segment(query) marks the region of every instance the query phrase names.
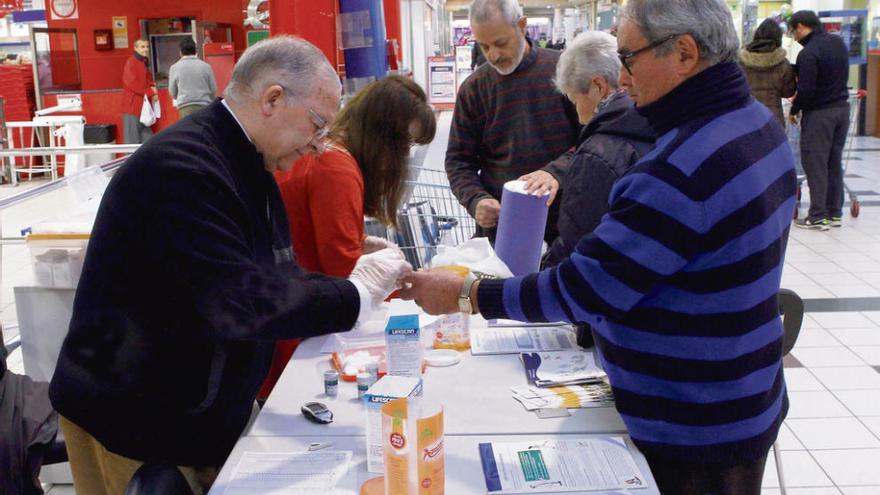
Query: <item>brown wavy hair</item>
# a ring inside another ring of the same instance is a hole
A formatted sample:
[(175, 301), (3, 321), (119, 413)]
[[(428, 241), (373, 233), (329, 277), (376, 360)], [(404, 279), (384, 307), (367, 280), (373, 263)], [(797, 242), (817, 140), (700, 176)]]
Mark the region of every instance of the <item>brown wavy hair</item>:
[[(352, 98), (339, 113), (331, 129), (331, 139), (345, 147), (352, 155), (362, 171), (364, 179), (364, 212), (386, 225), (397, 227), (397, 213), (405, 188), (404, 182), (407, 176), (407, 161), (411, 145), (415, 143), (424, 145), (432, 141), (436, 131), (436, 118), (424, 91), (411, 79), (396, 75), (390, 75), (365, 87)], [(410, 135), (410, 124), (414, 124), (414, 134)]]

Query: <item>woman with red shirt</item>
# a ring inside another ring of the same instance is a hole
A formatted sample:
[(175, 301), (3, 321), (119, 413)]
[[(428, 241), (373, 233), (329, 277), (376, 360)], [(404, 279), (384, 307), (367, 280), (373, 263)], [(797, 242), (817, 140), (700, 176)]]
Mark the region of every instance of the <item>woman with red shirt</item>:
[[(412, 143), (427, 144), (433, 140), (436, 128), (436, 120), (423, 90), (409, 78), (393, 75), (368, 85), (355, 95), (339, 113), (329, 135), (326, 151), (318, 155), (307, 155), (298, 160), (290, 171), (275, 174), (286, 208), (297, 262), (303, 269), (338, 277), (347, 277), (361, 255), (386, 246), (384, 240), (364, 236), (364, 216), (368, 215), (389, 226), (397, 227), (397, 213), (404, 191), (409, 151)], [(272, 367), (257, 398), (266, 398), (292, 355), (298, 340), (277, 343)]]

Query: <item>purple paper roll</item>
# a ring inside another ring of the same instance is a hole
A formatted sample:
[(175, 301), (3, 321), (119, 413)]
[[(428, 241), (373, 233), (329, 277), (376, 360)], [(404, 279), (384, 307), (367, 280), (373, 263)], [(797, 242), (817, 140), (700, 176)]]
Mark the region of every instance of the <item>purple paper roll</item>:
[(525, 181), (514, 180), (506, 183), (502, 195), (501, 208), (495, 244), (495, 250), (500, 259), (505, 262), (515, 276), (537, 272), (540, 264), (542, 244), (548, 216), (547, 195), (537, 196), (525, 193)]

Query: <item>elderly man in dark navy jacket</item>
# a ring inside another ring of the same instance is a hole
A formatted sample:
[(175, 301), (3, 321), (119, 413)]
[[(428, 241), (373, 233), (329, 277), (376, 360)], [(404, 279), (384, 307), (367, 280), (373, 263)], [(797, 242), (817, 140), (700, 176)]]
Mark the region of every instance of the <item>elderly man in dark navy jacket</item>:
[(180, 121), (142, 146), (115, 175), (105, 194), (96, 221), (76, 297), (70, 331), (64, 343), (50, 389), (51, 401), (62, 417), (77, 494), (120, 494), (141, 462), (176, 463), (198, 493), (207, 489), (250, 417), (254, 397), (270, 365), (274, 341), (349, 330), (394, 289), (396, 280), (411, 269), (396, 249), (384, 248), (361, 257), (348, 280), (303, 273), (295, 264), (284, 207), (271, 171), (288, 169), (303, 153), (317, 152), (339, 105), (341, 87), (335, 72), (318, 49), (297, 37), (277, 37), (250, 47), (237, 64), (225, 96), (191, 118)]
[(843, 182), (842, 155), (849, 126), (849, 112), (847, 83), (849, 75), (848, 51), (841, 37), (824, 32), (814, 11), (803, 10), (792, 15), (789, 25), (793, 38), (805, 47), (797, 56), (798, 85), (796, 97), (790, 112), (791, 121), (796, 123), (801, 113), (801, 157), (810, 192), (810, 206), (808, 216), (795, 222), (796, 227), (821, 230), (842, 226)]

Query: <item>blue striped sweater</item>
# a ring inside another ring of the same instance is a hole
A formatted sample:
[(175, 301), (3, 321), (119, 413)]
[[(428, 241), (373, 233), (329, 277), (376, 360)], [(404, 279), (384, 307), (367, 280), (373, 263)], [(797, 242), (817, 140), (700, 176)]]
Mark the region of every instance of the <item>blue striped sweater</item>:
[(787, 236), (795, 204), (795, 169), (784, 131), (768, 109), (751, 98), (745, 77), (737, 65), (723, 62), (691, 78), (654, 103), (639, 109), (660, 135), (654, 148), (615, 184), (609, 199), (610, 210), (593, 233), (581, 239), (572, 255), (558, 266), (532, 275), (499, 281), (481, 281), (476, 298), (485, 318), (510, 318), (529, 321), (566, 321), (593, 324), (598, 352), (614, 390), (618, 410), (641, 451), (691, 463), (731, 465), (753, 461), (766, 454), (788, 409), (781, 359), (783, 334), (777, 302)]

